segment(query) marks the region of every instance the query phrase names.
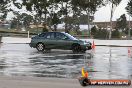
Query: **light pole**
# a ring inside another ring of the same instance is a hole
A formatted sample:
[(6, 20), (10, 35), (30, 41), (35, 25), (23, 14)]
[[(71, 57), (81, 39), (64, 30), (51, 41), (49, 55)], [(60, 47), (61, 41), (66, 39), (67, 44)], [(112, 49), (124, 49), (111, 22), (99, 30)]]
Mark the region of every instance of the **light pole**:
[(89, 10), (90, 6), (89, 4), (90, 0), (86, 0), (86, 2), (84, 3), (88, 4), (87, 12), (87, 16), (88, 22), (87, 20), (88, 26), (88, 31), (90, 36), (91, 36), (90, 27), (90, 8)]
[(110, 23), (111, 26), (110, 27), (109, 38), (110, 40), (111, 38), (112, 34), (112, 30), (113, 28), (112, 25), (113, 26), (112, 21), (114, 10), (113, 11), (114, 5), (112, 2), (111, 12)]
[[(130, 18), (130, 14), (129, 16), (129, 26), (128, 35), (128, 39), (131, 39), (131, 27)], [(130, 9), (132, 8), (129, 7), (129, 11), (132, 11)]]
[(128, 35), (128, 39), (130, 39), (130, 15), (129, 17), (129, 26)]

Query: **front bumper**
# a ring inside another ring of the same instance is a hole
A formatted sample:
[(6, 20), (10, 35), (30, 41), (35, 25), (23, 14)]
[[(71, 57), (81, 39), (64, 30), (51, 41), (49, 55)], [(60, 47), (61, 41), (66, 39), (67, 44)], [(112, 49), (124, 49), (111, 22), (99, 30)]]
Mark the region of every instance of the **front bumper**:
[(91, 50), (92, 48), (92, 46), (90, 45), (81, 45), (81, 49), (86, 50)]
[(92, 46), (86, 46), (86, 50), (91, 50), (92, 48)]

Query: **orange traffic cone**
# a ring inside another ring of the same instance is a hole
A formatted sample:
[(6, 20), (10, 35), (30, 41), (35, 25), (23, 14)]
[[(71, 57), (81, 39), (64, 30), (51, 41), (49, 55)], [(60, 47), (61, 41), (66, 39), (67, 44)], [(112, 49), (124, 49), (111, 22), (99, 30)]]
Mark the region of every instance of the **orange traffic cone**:
[(128, 48), (128, 54), (132, 53), (131, 52), (131, 50), (129, 46)]
[(128, 47), (128, 56), (131, 57), (131, 49), (132, 48)]
[(88, 74), (89, 76), (88, 72), (85, 72), (85, 78), (88, 78)]
[(83, 66), (81, 72), (82, 73), (82, 77), (88, 78), (88, 74), (89, 75), (87, 70), (86, 73)]
[(95, 49), (95, 44), (93, 39), (92, 49)]

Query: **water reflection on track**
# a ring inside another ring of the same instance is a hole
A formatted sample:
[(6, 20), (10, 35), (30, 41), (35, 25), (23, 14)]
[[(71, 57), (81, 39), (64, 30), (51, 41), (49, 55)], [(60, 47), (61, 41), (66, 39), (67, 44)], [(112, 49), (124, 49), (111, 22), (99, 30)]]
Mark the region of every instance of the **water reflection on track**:
[[(30, 76), (49, 77), (57, 77), (62, 78), (60, 77), (72, 78), (76, 78), (81, 75), (80, 71), (83, 66), (88, 70), (91, 78), (128, 78), (129, 74), (130, 76), (132, 72), (131, 66), (132, 67), (131, 62), (132, 64), (132, 62), (131, 58), (128, 58), (127, 53), (127, 49), (125, 48), (119, 48), (113, 47), (111, 48), (112, 56), (110, 61), (110, 56), (109, 47), (96, 47), (96, 50), (94, 51), (88, 51), (84, 54), (73, 54), (72, 51), (68, 50), (52, 50), (51, 52), (47, 52), (41, 53), (39, 52), (35, 49), (30, 48), (28, 44), (2, 44), (0, 48), (0, 74), (3, 75), (13, 75)], [(124, 52), (119, 52), (122, 51)]]

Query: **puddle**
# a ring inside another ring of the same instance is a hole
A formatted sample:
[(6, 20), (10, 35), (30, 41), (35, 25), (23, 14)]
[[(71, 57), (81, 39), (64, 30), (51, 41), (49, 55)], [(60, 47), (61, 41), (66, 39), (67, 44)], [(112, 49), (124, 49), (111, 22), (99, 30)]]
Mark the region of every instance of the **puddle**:
[[(73, 54), (72, 51), (68, 50), (52, 50), (51, 52), (43, 53), (39, 53), (36, 49), (30, 48), (28, 44), (4, 44), (0, 45), (0, 75), (7, 75), (11, 76), (15, 75), (20, 76), (28, 76), (47, 77), (67, 78), (76, 78), (80, 76), (81, 74), (81, 69), (84, 65), (86, 71), (88, 69), (90, 78), (97, 79), (116, 79), (129, 78), (130, 75), (132, 75), (132, 58), (128, 56), (127, 48), (125, 47), (108, 47), (98, 46), (93, 52), (92, 50), (88, 51), (84, 54)], [(110, 54), (111, 51), (111, 56)]]

